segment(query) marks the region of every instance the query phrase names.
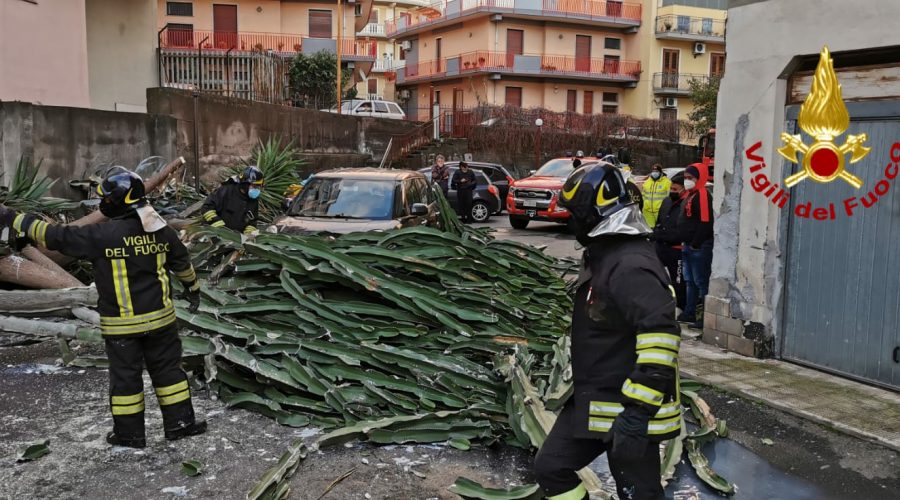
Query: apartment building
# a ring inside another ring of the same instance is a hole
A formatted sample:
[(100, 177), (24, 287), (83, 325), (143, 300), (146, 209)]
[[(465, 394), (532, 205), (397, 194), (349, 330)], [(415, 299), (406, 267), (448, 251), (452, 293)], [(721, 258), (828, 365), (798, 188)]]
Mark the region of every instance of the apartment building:
[(337, 52), (339, 40), (343, 68), (354, 76), (351, 85), (355, 85), (371, 72), (376, 59), (378, 43), (374, 37), (357, 38), (356, 32), (363, 29), (372, 7), (372, 0), (318, 1), (258, 0), (236, 1), (203, 0), (183, 1), (159, 0), (158, 17), (161, 85), (195, 88), (241, 97), (272, 102), (286, 102), (290, 99), (287, 77), (291, 59), (298, 53)]
[(386, 35), (396, 40), (406, 65), (396, 71), (397, 94), (410, 116), (427, 119), (435, 101), (443, 108), (464, 108), (482, 104), (522, 106), (581, 113), (622, 113), (644, 118), (681, 119), (691, 110), (688, 81), (693, 78), (706, 79), (724, 69), (724, 38), (725, 0), (652, 0), (636, 1), (588, 0), (446, 0), (400, 14), (386, 23)]

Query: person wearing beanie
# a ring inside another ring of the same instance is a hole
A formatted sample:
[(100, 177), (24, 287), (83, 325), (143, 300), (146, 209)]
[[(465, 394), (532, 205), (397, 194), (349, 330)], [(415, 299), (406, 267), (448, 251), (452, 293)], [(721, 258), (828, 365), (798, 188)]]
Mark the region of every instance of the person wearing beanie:
[(682, 243), (684, 277), (686, 284), (685, 308), (678, 318), (679, 322), (689, 323), (691, 328), (702, 329), (702, 316), (698, 312), (697, 305), (702, 304), (708, 291), (713, 251), (713, 226), (712, 197), (706, 188), (708, 173), (708, 166), (699, 162), (688, 166), (684, 172), (684, 184), (686, 192), (678, 225), (678, 229)]
[(683, 272), (683, 248), (678, 226), (681, 216), (683, 201), (687, 193), (684, 186), (684, 173), (679, 173), (671, 177), (670, 188), (660, 206), (653, 234), (651, 238), (656, 244), (657, 255), (668, 271), (671, 281), (676, 293), (676, 304), (679, 309), (684, 309), (686, 289)]
[(465, 161), (459, 161), (459, 170), (455, 173), (451, 182), (452, 189), (456, 190), (459, 214), (463, 222), (468, 223), (473, 221), (472, 214), (473, 196), (477, 181), (474, 172), (470, 169)]
[(668, 196), (671, 184), (670, 180), (664, 173), (660, 164), (655, 164), (652, 168), (649, 176), (644, 182), (641, 188), (644, 201), (643, 214), (649, 226), (654, 227), (663, 202)]

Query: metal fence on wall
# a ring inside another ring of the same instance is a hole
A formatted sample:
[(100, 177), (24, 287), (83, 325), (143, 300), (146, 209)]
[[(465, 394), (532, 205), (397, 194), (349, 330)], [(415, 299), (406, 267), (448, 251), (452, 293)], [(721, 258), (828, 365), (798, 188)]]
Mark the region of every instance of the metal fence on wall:
[(205, 53), (194, 50), (175, 50), (167, 49), (160, 52), (160, 82), (163, 87), (195, 89), (240, 98), (278, 104), (290, 104), (290, 96), (289, 73), (292, 59), (279, 54), (260, 52), (245, 52), (229, 53), (218, 51)]

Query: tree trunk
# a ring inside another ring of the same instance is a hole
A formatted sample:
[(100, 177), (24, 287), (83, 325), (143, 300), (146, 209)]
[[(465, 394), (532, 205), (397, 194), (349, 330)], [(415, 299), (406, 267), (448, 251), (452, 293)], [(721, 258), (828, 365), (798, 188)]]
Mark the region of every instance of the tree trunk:
[[(74, 278), (68, 273), (62, 274), (52, 271), (17, 254), (0, 259), (0, 281), (16, 284), (27, 288), (48, 289), (59, 289), (72, 287)], [(78, 286), (84, 286), (75, 280)]]
[(0, 313), (29, 313), (46, 312), (67, 309), (82, 306), (96, 306), (98, 298), (96, 288), (82, 286), (77, 288), (70, 288), (55, 290), (22, 290), (0, 291)]

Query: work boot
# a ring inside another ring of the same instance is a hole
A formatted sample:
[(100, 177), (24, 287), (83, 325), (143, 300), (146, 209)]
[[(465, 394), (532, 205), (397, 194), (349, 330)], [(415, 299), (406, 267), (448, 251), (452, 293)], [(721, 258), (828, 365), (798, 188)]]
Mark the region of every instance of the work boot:
[(135, 448), (146, 448), (146, 439), (143, 437), (128, 437), (118, 436), (115, 431), (111, 431), (107, 434), (106, 441), (113, 446), (119, 446)]
[(688, 327), (692, 329), (703, 330), (704, 325), (702, 321), (696, 321), (689, 324)]
[(676, 319), (677, 322), (682, 323), (692, 323), (696, 321), (696, 319), (695, 315), (689, 315), (682, 312)]
[(207, 429), (207, 425), (206, 421), (199, 421), (180, 428), (170, 429), (165, 429), (165, 439), (171, 441), (177, 440), (183, 438), (198, 435), (205, 433)]

